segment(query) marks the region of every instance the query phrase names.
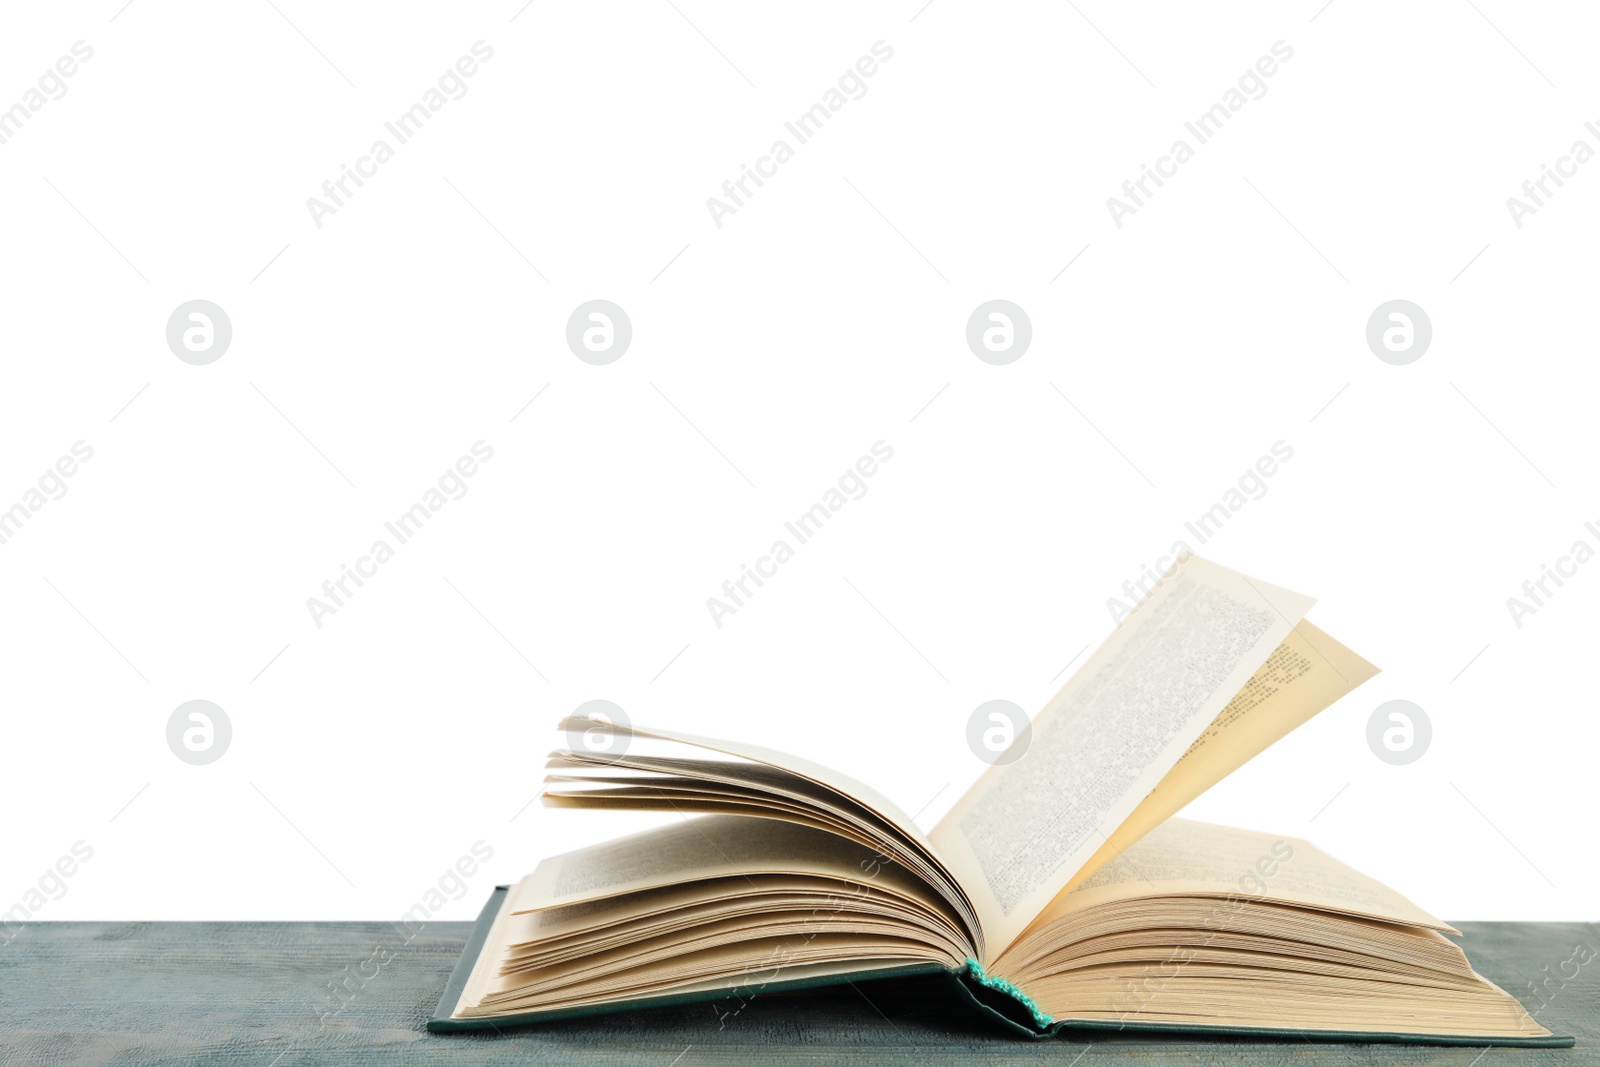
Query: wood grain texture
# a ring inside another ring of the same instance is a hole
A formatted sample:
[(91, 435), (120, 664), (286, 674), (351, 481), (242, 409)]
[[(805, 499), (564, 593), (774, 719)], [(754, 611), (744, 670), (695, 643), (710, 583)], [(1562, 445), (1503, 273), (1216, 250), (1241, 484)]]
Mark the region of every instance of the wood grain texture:
[[(943, 977), (859, 984), (803, 994), (669, 1008), (478, 1035), (429, 1035), (423, 1027), (468, 934), (468, 923), (434, 923), (409, 940), (386, 923), (38, 923), (21, 928), (0, 950), (0, 1064), (250, 1064), (266, 1067), (359, 1064), (643, 1064), (652, 1067), (691, 1067), (695, 1064), (885, 1064), (920, 1067), (938, 1064), (1221, 1065), (1287, 1064), (1600, 1066), (1600, 954), (1563, 981), (1559, 976), (1578, 945), (1600, 953), (1600, 929), (1585, 923), (1462, 923), (1463, 945), (1479, 971), (1525, 1001), (1548, 1028), (1577, 1037), (1576, 1049), (1491, 1050), (1287, 1041), (1155, 1040), (1122, 1034), (1035, 1043), (1011, 1039), (979, 1019)], [(1547, 979), (1544, 1007), (1529, 992), (1529, 983)]]

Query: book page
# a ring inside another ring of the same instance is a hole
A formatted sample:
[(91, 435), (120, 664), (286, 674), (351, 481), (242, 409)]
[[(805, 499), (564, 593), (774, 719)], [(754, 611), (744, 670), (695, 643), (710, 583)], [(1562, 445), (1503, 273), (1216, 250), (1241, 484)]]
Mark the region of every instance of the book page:
[[(671, 994), (674, 998), (703, 999), (713, 1021), (723, 1021), (739, 1014), (754, 998), (767, 992), (782, 990), (786, 984), (838, 977), (858, 981), (903, 972), (908, 964), (904, 959), (851, 959), (844, 961), (787, 965), (779, 972), (769, 969), (742, 972), (733, 976), (672, 984), (664, 990), (658, 980), (651, 989), (630, 989), (585, 1000), (584, 1005), (624, 1007), (649, 1007), (648, 997)], [(493, 1017), (497, 1012), (477, 1008), (495, 980), (494, 969), (483, 962), (490, 954), (487, 947), (459, 1000), (453, 1018)], [(714, 1000), (697, 995), (708, 993), (725, 993), (726, 997)], [(490, 947), (496, 944), (491, 933)]]
[(1012, 942), (1159, 783), (1305, 614), (1314, 601), (1191, 555), (1173, 566), (1150, 595), (1072, 677), (1013, 744), (1028, 746), (1016, 760), (991, 766), (935, 829), (930, 839), (961, 880), (978, 913), (990, 959)]
[(685, 883), (778, 874), (820, 877), (842, 882), (864, 884), (936, 907), (945, 905), (937, 893), (897, 865), (884, 863), (874, 850), (827, 831), (775, 819), (711, 814), (608, 841), (542, 861), (513, 891), (508, 910), (518, 914)]
[(1331, 857), (1306, 841), (1190, 820), (1171, 819), (1135, 843), (1120, 856), (1054, 903), (1041, 920), (1057, 921), (1087, 907), (1121, 900), (1196, 895), (1278, 902), (1454, 933), (1452, 928), (1386, 886)]
[[(812, 819), (764, 799), (740, 806), (734, 799), (703, 796), (699, 802), (656, 799), (641, 791), (630, 797), (588, 796), (559, 787), (545, 791), (546, 804), (647, 810), (664, 807), (682, 812), (723, 810), (812, 823), (831, 813), (849, 821), (898, 862), (904, 863), (944, 896), (961, 915), (980, 956), (983, 948), (981, 923), (961, 879), (954, 875), (925, 833), (893, 802), (863, 783), (804, 758), (758, 746), (582, 716), (570, 716), (560, 724), (568, 733), (596, 731), (632, 739), (691, 747), (748, 762), (746, 766), (720, 761), (717, 779), (772, 789), (776, 783), (788, 783), (777, 791), (789, 799), (811, 798), (819, 819)], [(593, 761), (627, 770), (658, 768), (691, 777), (703, 761), (636, 758), (631, 752), (591, 758), (570, 751), (553, 752), (551, 766), (560, 768), (575, 762)], [(871, 825), (858, 819), (849, 809), (857, 809), (875, 820)], [(855, 839), (859, 836), (842, 824), (837, 831)]]
[(1306, 620), (1302, 620), (1161, 781), (1061, 892), (1069, 891), (1117, 855), (1265, 749), (1379, 672), (1377, 668)]
[(840, 795), (870, 810), (910, 843), (931, 853), (927, 837), (911, 818), (889, 799), (867, 784), (805, 758), (748, 743), (708, 738), (673, 730), (646, 727), (634, 724), (624, 725), (578, 716), (570, 716), (559, 725), (570, 733), (593, 729), (691, 746), (773, 768), (785, 775), (795, 775)]
[(943, 897), (899, 864), (885, 861), (876, 850), (827, 832), (774, 819), (711, 815), (620, 838), (547, 859), (513, 888), (500, 909), (456, 1011), (462, 1017), (643, 996), (707, 979), (781, 981), (810, 964), (832, 962), (848, 971), (869, 971), (889, 960), (954, 967), (974, 952), (961, 920)]

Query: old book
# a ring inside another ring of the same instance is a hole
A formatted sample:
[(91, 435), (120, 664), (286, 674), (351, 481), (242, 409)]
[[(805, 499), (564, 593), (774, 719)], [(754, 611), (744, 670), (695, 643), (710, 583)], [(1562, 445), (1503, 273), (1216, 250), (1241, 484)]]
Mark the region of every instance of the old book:
[(555, 807), (665, 811), (682, 817), (670, 825), (546, 860), (518, 884), (495, 891), (428, 1028), (443, 1033), (701, 999), (731, 1007), (752, 996), (823, 984), (939, 971), (953, 976), (978, 1010), (1019, 1033), (1045, 1037), (1067, 1027), (1267, 1034), (1448, 1044), (1571, 1045), (1538, 1024), (1514, 998), (1474, 972), (1445, 922), (1303, 841), (1173, 818), (1192, 799), (1376, 673), (1375, 667), (1302, 618), (1313, 601), (1191, 555), (1174, 567), (929, 834), (873, 788), (800, 758), (755, 746), (587, 718), (561, 724), (584, 743), (551, 754), (544, 800)]

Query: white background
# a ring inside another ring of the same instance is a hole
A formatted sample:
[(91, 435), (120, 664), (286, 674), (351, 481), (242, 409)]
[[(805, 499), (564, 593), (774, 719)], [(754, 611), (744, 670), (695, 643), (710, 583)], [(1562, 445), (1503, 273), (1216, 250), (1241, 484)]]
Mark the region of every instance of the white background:
[[(95, 456), (0, 551), (5, 764), (0, 909), (15, 903), (80, 839), (94, 851), (38, 919), (398, 917), (480, 838), (495, 856), (440, 917), (471, 918), (488, 892), (552, 854), (653, 821), (531, 807), (560, 716), (594, 697), (617, 701), (635, 721), (745, 739), (815, 757), (880, 787), (930, 827), (982, 768), (963, 741), (968, 713), (993, 697), (1037, 709), (1112, 626), (1106, 603), (1280, 439), (1294, 456), (1201, 553), (1320, 600), (1310, 617), (1385, 672), (1195, 803), (1189, 815), (1308, 838), (1449, 919), (1570, 919), (1594, 914), (1594, 644), (1600, 565), (1589, 565), (1518, 629), (1505, 602), (1600, 519), (1593, 479), (1595, 162), (1517, 228), (1505, 203), (1600, 118), (1594, 13), (1581, 6), (1462, 2), (1190, 5), (720, 4), (703, 0), (352, 6), (110, 2), (8, 8), (0, 38), (0, 107), (13, 105), (79, 39), (95, 54), (0, 150), (4, 387), (0, 394), (0, 507), (10, 507), (79, 439)], [(719, 630), (705, 604), (880, 439), (895, 455), (830, 524)], [(495, 456), (345, 607), (316, 627), (306, 605), (479, 439)], [(1294, 58), (1121, 229), (1105, 205), (1281, 39)], [(881, 39), (894, 56), (739, 212), (715, 226), (705, 205)], [(481, 39), (494, 57), (320, 229), (305, 205)], [(1409, 767), (1381, 763), (1364, 740), (1371, 710), (1391, 697), (1416, 701), (1433, 721), (1432, 747)], [(180, 763), (164, 739), (170, 713), (191, 698), (216, 701), (232, 719), (232, 747), (209, 767)], [(968, 314), (993, 297), (1027, 309), (1033, 346), (1009, 367), (980, 363), (963, 339)], [(585, 365), (564, 344), (568, 314), (593, 297), (625, 307), (635, 338), (616, 364)], [(1433, 346), (1409, 367), (1380, 363), (1363, 338), (1372, 309), (1400, 297), (1432, 317)], [(190, 367), (166, 348), (167, 316), (196, 297), (226, 309), (235, 337), (220, 361)]]

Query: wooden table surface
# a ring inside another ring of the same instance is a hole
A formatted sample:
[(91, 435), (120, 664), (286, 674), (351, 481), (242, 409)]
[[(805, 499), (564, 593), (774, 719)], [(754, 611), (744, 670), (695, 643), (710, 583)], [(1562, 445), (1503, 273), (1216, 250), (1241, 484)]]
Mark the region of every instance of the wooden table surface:
[[(1461, 923), (1464, 947), (1480, 972), (1521, 998), (1547, 1027), (1578, 1039), (1573, 1049), (1480, 1049), (1287, 1041), (1155, 1040), (1120, 1034), (1030, 1042), (1013, 1039), (986, 1025), (939, 976), (756, 999), (725, 1020), (711, 1004), (656, 1009), (622, 1016), (560, 1022), (481, 1035), (429, 1035), (423, 1028), (470, 929), (467, 923), (434, 923), (406, 942), (388, 923), (38, 923), (0, 933), (0, 1064), (253, 1064), (262, 1067), (357, 1064), (647, 1064), (656, 1067), (726, 1064), (1048, 1064), (1220, 1065), (1225, 1064), (1600, 1065), (1600, 928), (1587, 923)], [(1578, 945), (1593, 957), (1585, 965), (1564, 964)], [(1529, 982), (1545, 981), (1544, 1006), (1529, 993)]]

